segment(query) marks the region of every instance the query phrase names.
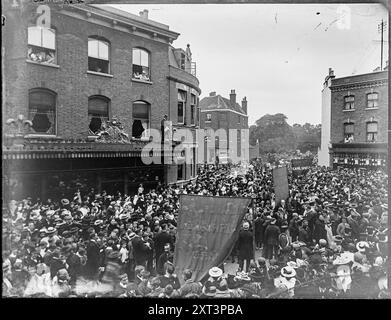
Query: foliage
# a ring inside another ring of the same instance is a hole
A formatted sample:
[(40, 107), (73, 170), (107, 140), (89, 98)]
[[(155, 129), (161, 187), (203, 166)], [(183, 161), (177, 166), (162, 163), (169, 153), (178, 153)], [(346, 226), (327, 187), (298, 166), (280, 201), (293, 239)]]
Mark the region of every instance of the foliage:
[(267, 114), (257, 120), (255, 125), (250, 126), (250, 144), (254, 145), (259, 141), (260, 153), (278, 153), (294, 151), (298, 149), (302, 152), (313, 151), (311, 152), (316, 152), (320, 145), (321, 124), (315, 125), (307, 123), (303, 125), (297, 124), (291, 126), (286, 122), (287, 118), (284, 114), (278, 113), (273, 115)]

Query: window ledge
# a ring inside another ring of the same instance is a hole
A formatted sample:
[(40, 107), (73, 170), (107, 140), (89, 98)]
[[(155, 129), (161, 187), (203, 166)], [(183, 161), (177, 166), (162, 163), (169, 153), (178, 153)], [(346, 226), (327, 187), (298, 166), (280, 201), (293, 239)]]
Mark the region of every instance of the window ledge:
[(343, 112), (348, 112), (355, 111), (355, 109), (343, 109)]
[(111, 74), (109, 74), (98, 72), (87, 70), (87, 74), (91, 74), (99, 76), (105, 76), (103, 77), (113, 78), (113, 75)]
[(365, 108), (365, 110), (377, 110), (380, 108), (378, 107), (375, 107), (371, 108)]
[(42, 138), (51, 139), (55, 138), (62, 139), (56, 135), (48, 134), (29, 134), (24, 137), (26, 138)]
[(60, 67), (59, 65), (55, 64), (48, 63), (42, 62), (37, 62), (30, 60), (26, 59), (26, 62), (32, 64), (36, 65), (40, 65), (50, 67), (59, 69)]
[(152, 81), (144, 80), (134, 78), (130, 79), (134, 82), (149, 84), (153, 84), (153, 83)]

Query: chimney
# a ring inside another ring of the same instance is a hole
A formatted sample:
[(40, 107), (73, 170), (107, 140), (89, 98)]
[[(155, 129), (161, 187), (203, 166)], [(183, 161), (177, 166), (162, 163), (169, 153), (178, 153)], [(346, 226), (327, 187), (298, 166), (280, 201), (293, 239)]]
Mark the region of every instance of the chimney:
[(216, 96), (216, 92), (210, 92), (209, 95), (211, 97)]
[(230, 98), (231, 105), (233, 105), (233, 107), (236, 103), (236, 94), (234, 89), (231, 89)]
[(247, 115), (247, 101), (245, 96), (242, 101), (242, 108), (246, 115)]

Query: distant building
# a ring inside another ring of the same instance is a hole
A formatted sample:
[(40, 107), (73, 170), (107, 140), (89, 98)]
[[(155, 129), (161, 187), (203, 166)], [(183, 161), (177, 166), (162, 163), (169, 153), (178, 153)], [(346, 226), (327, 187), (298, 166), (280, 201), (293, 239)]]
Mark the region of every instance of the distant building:
[[(200, 125), (201, 129), (211, 129), (215, 131), (219, 129), (225, 129), (228, 135), (229, 129), (237, 129), (237, 148), (238, 156), (240, 156), (241, 148), (247, 146), (247, 151), (249, 147), (248, 137), (241, 137), (240, 129), (248, 129), (247, 100), (245, 96), (242, 101), (240, 106), (236, 101), (236, 93), (234, 89), (230, 92), (230, 99), (223, 97), (215, 92), (211, 92), (208, 97), (205, 97), (200, 100)], [(227, 141), (227, 150), (221, 147), (223, 142), (216, 139), (215, 144), (215, 148), (210, 148), (206, 151), (206, 141), (204, 146), (205, 150), (204, 151), (207, 156), (209, 161), (213, 161), (218, 155), (221, 161), (223, 157), (229, 159), (228, 147), (234, 143), (233, 141)]]
[(318, 164), (335, 167), (341, 167), (386, 168), (387, 150), (388, 104), (388, 71), (379, 71), (358, 75), (336, 78), (332, 69), (329, 69), (329, 73), (325, 80), (322, 92), (322, 126), (321, 149), (318, 154)]

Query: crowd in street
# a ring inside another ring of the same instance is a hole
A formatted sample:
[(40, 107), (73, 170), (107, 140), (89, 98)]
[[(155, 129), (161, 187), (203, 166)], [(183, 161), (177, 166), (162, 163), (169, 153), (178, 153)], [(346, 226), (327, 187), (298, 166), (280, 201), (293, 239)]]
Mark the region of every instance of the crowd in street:
[[(299, 298), (375, 298), (390, 297), (387, 286), (386, 267), (388, 260), (387, 246), (388, 236), (387, 175), (381, 171), (350, 169), (333, 170), (314, 166), (306, 173), (295, 177), (289, 175), (289, 198), (276, 204), (273, 186), (272, 167), (254, 161), (250, 166), (214, 165), (202, 167), (196, 180), (183, 185), (158, 185), (155, 189), (145, 190), (142, 184), (134, 195), (98, 193), (93, 189), (87, 194), (76, 193), (72, 199), (48, 199), (44, 201), (29, 198), (18, 201), (12, 200), (3, 211), (2, 249), (3, 279), (3, 297), (155, 297), (170, 298), (180, 297)], [(252, 197), (253, 201), (246, 214), (237, 241), (227, 262), (238, 262), (239, 268), (233, 275), (225, 271), (224, 264), (212, 267), (206, 278), (199, 282), (192, 280), (193, 270), (187, 269), (181, 274), (176, 274), (173, 260), (175, 247), (180, 194)]]

